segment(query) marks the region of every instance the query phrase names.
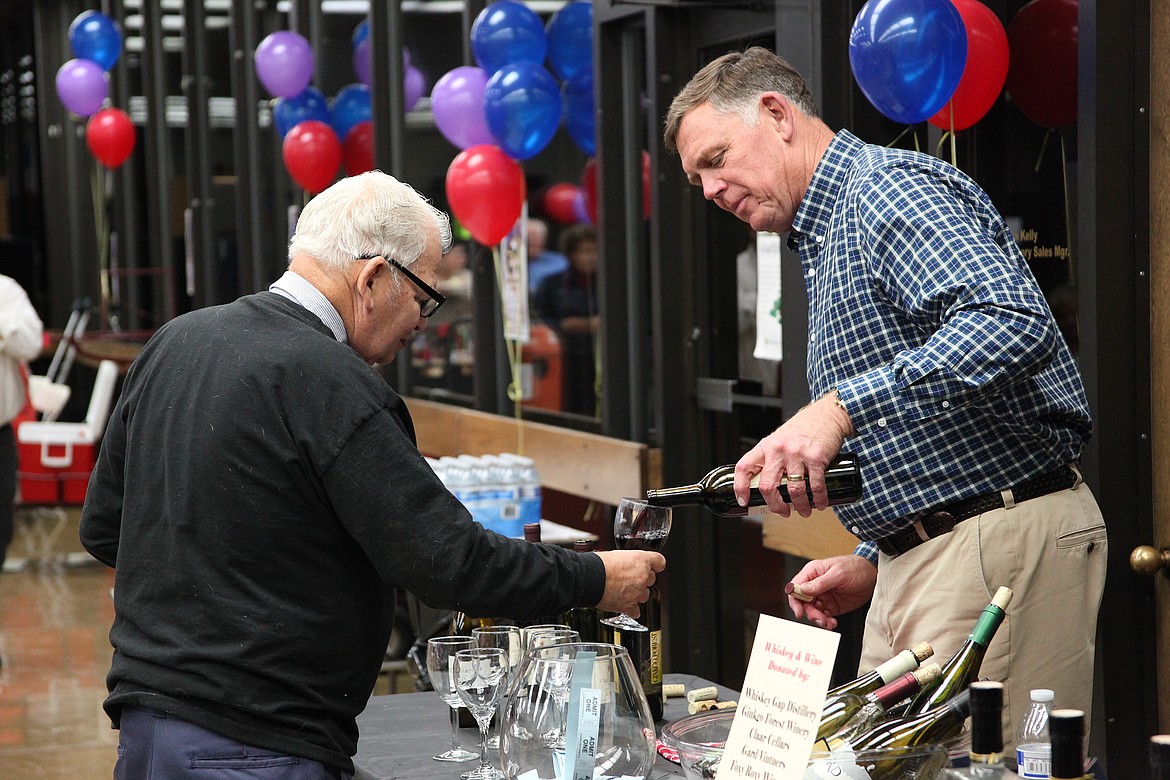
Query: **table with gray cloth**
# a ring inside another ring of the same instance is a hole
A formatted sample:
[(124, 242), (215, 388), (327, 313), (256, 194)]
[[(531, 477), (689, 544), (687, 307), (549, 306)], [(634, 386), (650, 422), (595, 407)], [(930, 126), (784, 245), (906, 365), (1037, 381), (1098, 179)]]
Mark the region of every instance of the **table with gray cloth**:
[[(460, 774), (475, 766), (477, 762), (447, 763), (433, 760), (432, 756), (450, 747), (451, 733), (449, 709), (434, 692), (374, 696), (370, 699), (365, 710), (358, 718), (359, 736), (357, 753), (354, 757), (355, 780), (457, 780)], [(671, 698), (666, 701), (663, 720), (655, 725), (660, 735), (663, 724), (688, 715), (686, 698)], [(684, 776), (681, 767), (657, 756), (651, 780)], [(665, 683), (682, 683), (688, 690), (715, 684), (693, 675), (666, 674)], [(478, 734), (463, 734), (460, 741), (466, 748), (478, 750)], [(738, 699), (738, 692), (717, 685), (720, 700)], [(493, 764), (498, 764), (498, 756), (492, 756)]]

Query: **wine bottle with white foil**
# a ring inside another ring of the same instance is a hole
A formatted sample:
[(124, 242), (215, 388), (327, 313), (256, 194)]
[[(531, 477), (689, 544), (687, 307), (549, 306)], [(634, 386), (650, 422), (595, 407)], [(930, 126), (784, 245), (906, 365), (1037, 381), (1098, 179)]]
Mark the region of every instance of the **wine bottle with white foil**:
[(834, 696), (847, 693), (862, 696), (892, 682), (907, 672), (917, 669), (922, 662), (933, 655), (933, 649), (928, 642), (919, 642), (911, 647), (903, 650), (871, 670), (849, 681), (829, 690), (826, 695), (826, 703)]
[(923, 690), (912, 699), (903, 714), (906, 718), (918, 715), (935, 708), (967, 688), (977, 677), (988, 646), (1002, 622), (1013, 594), (1010, 588), (1000, 587), (989, 604), (984, 608), (974, 628), (965, 641), (948, 661), (942, 667), (942, 674), (935, 684)]
[(904, 674), (893, 681), (864, 696), (847, 693), (835, 695), (826, 699), (813, 751), (832, 750), (836, 743), (849, 738), (834, 739), (835, 736), (855, 734), (869, 730), (883, 717), (889, 708), (913, 695), (940, 675), (940, 665), (932, 663)]
[[(754, 481), (751, 487), (747, 506), (739, 506), (734, 493), (734, 464), (727, 464), (713, 469), (696, 484), (646, 491), (646, 502), (654, 505), (674, 507), (692, 505), (699, 505), (718, 515), (732, 517), (747, 515), (752, 507), (765, 507), (765, 501)], [(856, 502), (863, 495), (859, 460), (855, 454), (841, 453), (828, 464), (825, 473), (825, 482), (829, 506)], [(788, 483), (782, 483), (778, 488), (783, 501), (791, 503), (788, 491)], [(808, 493), (811, 502), (811, 489)]]
[(1049, 730), (1051, 746), (1051, 760), (1050, 779), (1055, 780), (1081, 780), (1084, 776), (1084, 712), (1076, 709), (1055, 709), (1049, 715)]
[[(970, 693), (965, 690), (941, 706), (914, 717), (882, 720), (873, 728), (857, 735), (839, 745), (827, 759), (810, 763), (804, 778), (828, 778), (855, 777), (846, 770), (858, 766), (859, 756), (865, 756), (863, 769), (871, 780), (901, 780), (906, 777), (935, 777), (947, 759), (946, 751), (940, 748), (929, 750), (930, 746), (945, 744), (960, 734), (970, 712)], [(925, 755), (915, 750), (917, 747), (927, 751)]]

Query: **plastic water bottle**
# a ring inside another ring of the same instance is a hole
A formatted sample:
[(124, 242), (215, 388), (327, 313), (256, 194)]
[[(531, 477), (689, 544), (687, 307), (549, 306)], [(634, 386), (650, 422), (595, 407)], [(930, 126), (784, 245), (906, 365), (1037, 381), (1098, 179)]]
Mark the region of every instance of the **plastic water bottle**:
[(516, 464), (510, 460), (499, 455), (489, 455), (482, 457), (490, 466), (496, 491), (497, 532), (513, 538), (524, 538), (524, 527), (520, 510), (520, 486)]
[(1034, 778), (1048, 780), (1051, 766), (1051, 750), (1048, 721), (1053, 706), (1054, 692), (1049, 689), (1033, 689), (1030, 693), (1031, 702), (1022, 719), (1016, 734), (1016, 748), (1017, 772), (1021, 778)]
[(499, 504), (498, 487), (495, 481), (497, 476), (483, 458), (464, 454), (457, 458), (467, 465), (471, 476), (470, 485), (475, 494), (475, 507), (472, 512), (474, 519), (482, 524), (486, 528), (494, 531), (498, 529), (498, 508)]
[(517, 472), (520, 494), (520, 513), (522, 525), (530, 523), (539, 523), (542, 515), (541, 477), (532, 458), (510, 453), (505, 453), (504, 457), (513, 461), (518, 467)]
[(454, 456), (444, 456), (439, 459), (440, 464), (443, 469), (444, 484), (451, 493), (459, 500), (475, 519), (478, 511), (479, 494), (472, 482), (472, 474), (468, 465)]

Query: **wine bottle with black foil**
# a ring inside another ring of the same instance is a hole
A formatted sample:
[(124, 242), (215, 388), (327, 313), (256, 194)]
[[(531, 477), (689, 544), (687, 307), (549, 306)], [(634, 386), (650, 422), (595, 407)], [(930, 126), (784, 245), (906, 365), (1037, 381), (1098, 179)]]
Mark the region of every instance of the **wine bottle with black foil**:
[(918, 669), (907, 672), (889, 683), (862, 697), (848, 693), (838, 694), (826, 699), (813, 751), (829, 751), (841, 740), (834, 740), (834, 736), (860, 733), (873, 727), (885, 714), (890, 707), (912, 696), (938, 676), (941, 670), (938, 664), (929, 664)]
[[(518, 627), (525, 628), (530, 626), (562, 623), (561, 614), (555, 614), (551, 615), (542, 615), (525, 619), (520, 619), (513, 621)], [(524, 523), (523, 530), (524, 540), (531, 543), (542, 543), (541, 528), (540, 522)]]
[(1013, 595), (1010, 588), (1000, 587), (989, 604), (984, 608), (972, 632), (951, 658), (942, 667), (942, 675), (932, 686), (925, 688), (913, 698), (903, 713), (904, 717), (912, 717), (933, 709), (960, 692), (965, 692), (970, 684), (976, 680), (987, 648), (1006, 615), (1006, 609)]
[(852, 694), (862, 696), (892, 682), (907, 672), (917, 669), (921, 663), (933, 655), (933, 649), (928, 642), (919, 642), (911, 647), (903, 650), (871, 670), (849, 681), (829, 690), (826, 695), (826, 703), (834, 696), (842, 694)]
[(657, 722), (663, 718), (663, 684), (661, 606), (661, 595), (657, 585), (650, 585), (650, 597), (641, 607), (637, 620), (646, 630), (636, 630), (613, 627), (613, 643), (626, 648), (639, 675), (653, 720)]
[[(594, 606), (588, 607), (574, 607), (565, 612), (561, 621), (577, 632), (581, 642), (602, 642), (600, 618), (599, 610)], [(574, 544), (574, 550), (581, 553), (594, 551), (596, 544), (593, 540), (577, 540)]]
[[(900, 780), (905, 777), (934, 777), (948, 758), (944, 750), (934, 753), (929, 760), (938, 763), (927, 769), (921, 765), (925, 758), (920, 755), (911, 756), (904, 750), (945, 743), (960, 734), (970, 712), (970, 693), (965, 690), (941, 706), (915, 717), (883, 720), (871, 729), (859, 734), (844, 742), (823, 762), (813, 762), (805, 774), (805, 778), (838, 778), (854, 776), (841, 773), (844, 766), (856, 765), (858, 754), (865, 754), (864, 768), (871, 780)], [(882, 756), (880, 751), (889, 751), (889, 756)]]
[(1084, 712), (1076, 709), (1055, 709), (1049, 715), (1049, 729), (1051, 748), (1051, 760), (1050, 779), (1055, 780), (1082, 780), (1084, 776)]
[[(646, 491), (646, 502), (654, 505), (674, 507), (692, 505), (699, 505), (718, 515), (732, 517), (747, 515), (752, 507), (765, 507), (765, 501), (754, 481), (750, 489), (748, 506), (739, 506), (733, 490), (735, 464), (727, 464), (713, 469), (696, 484)], [(825, 481), (829, 505), (849, 504), (858, 500), (862, 497), (862, 486), (859, 459), (855, 454), (841, 453), (830, 462), (825, 472)], [(782, 499), (790, 502), (787, 483), (782, 483), (779, 488)], [(811, 503), (812, 495), (810, 490), (809, 497)]]
[(961, 779), (996, 780), (1015, 775), (1009, 775), (1003, 760), (1004, 744), (1002, 730), (1003, 686), (1001, 682), (984, 680), (971, 683), (970, 688), (971, 730), (971, 743), (968, 754), (969, 762), (967, 766), (952, 770), (948, 778)]
[(1151, 780), (1170, 780), (1170, 734), (1151, 736), (1149, 756), (1151, 775)]

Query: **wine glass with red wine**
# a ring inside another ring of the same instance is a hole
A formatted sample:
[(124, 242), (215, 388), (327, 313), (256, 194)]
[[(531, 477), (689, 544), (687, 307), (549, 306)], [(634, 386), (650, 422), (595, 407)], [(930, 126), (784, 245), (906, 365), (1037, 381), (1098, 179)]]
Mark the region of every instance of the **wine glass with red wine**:
[[(621, 498), (615, 515), (614, 528), (615, 547), (624, 550), (645, 550), (662, 552), (669, 535), (672, 521), (672, 512), (670, 507), (652, 505), (636, 499)], [(624, 614), (619, 614), (602, 620), (606, 625), (623, 630), (644, 631), (649, 630), (632, 618)]]

